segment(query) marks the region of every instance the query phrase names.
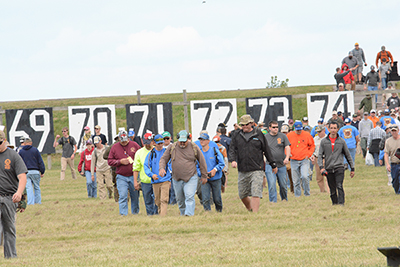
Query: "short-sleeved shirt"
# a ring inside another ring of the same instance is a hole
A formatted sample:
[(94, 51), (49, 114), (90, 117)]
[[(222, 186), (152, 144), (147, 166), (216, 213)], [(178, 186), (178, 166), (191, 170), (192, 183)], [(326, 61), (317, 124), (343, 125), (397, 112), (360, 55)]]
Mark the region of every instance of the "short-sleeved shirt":
[(400, 163), (400, 159), (398, 159), (395, 155), (396, 150), (400, 147), (400, 139), (395, 140), (393, 137), (391, 137), (387, 139), (385, 145), (384, 152), (388, 154), (390, 158), (391, 163)]
[(268, 143), (268, 145), (274, 158), (278, 168), (280, 167), (284, 167), (285, 166), (283, 162), (286, 156), (285, 153), (285, 147), (291, 145), (286, 135), (280, 132), (279, 131), (277, 135), (272, 135), (269, 133), (265, 135)]
[(394, 109), (400, 106), (400, 100), (398, 96), (394, 97), (390, 96), (392, 97), (388, 98), (387, 103), (388, 108), (389, 106), (389, 110)]
[(14, 150), (10, 149), (6, 149), (4, 152), (0, 153), (0, 195), (12, 195), (16, 193), (18, 189), (19, 180), (17, 176), (23, 173), (27, 173), (28, 171), (24, 162), (20, 156)]
[(72, 136), (68, 136), (70, 137), (62, 137), (58, 140), (58, 144), (62, 145), (63, 150), (62, 153), (62, 157), (66, 158), (70, 158), (72, 155), (74, 150), (74, 146), (77, 144), (75, 140)]
[(356, 137), (359, 136), (359, 131), (355, 127), (350, 125), (346, 125), (339, 130), (338, 135), (345, 140), (346, 143), (349, 149), (357, 148), (356, 147)]
[[(103, 134), (99, 134), (101, 135), (98, 135), (101, 139), (103, 145), (107, 144), (107, 139), (105, 135)], [(97, 135), (93, 135), (92, 138), (93, 144), (94, 142), (94, 137)]]

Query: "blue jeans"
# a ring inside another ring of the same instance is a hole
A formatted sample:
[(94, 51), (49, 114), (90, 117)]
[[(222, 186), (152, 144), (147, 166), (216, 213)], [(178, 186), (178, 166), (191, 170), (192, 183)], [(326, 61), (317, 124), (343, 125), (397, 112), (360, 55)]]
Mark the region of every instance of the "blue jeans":
[(392, 185), (396, 194), (400, 194), (400, 182), (399, 178), (400, 174), (400, 164), (391, 164), (391, 171), (392, 181)]
[(370, 153), (373, 155), (374, 161), (374, 165), (375, 167), (379, 167), (381, 166), (379, 162), (379, 153)]
[[(378, 86), (368, 86), (368, 91), (377, 91), (378, 90)], [(375, 103), (377, 103), (377, 94), (375, 94)]]
[(272, 202), (277, 202), (277, 191), (276, 186), (277, 178), (278, 176), (278, 181), (280, 192), (281, 201), (282, 200), (287, 200), (287, 191), (288, 185), (286, 180), (287, 178), (287, 171), (286, 166), (280, 167), (279, 166), (277, 174), (272, 173), (272, 167), (267, 163), (265, 167), (265, 171), (268, 184), (269, 196), (269, 201)]
[(40, 185), (41, 175), (39, 171), (37, 170), (29, 170), (27, 174), (27, 181), (26, 185), (27, 197), (27, 203), (28, 205), (41, 204), (41, 194)]
[(309, 166), (309, 161), (308, 159), (298, 160), (293, 160), (293, 158), (290, 162), (291, 166), (293, 183), (294, 185), (294, 193), (295, 197), (300, 197), (301, 195), (301, 183), (302, 183), (305, 197), (310, 195), (310, 190), (308, 174)]
[(195, 201), (194, 197), (196, 192), (198, 180), (199, 178), (197, 174), (196, 174), (190, 178), (188, 182), (184, 182), (183, 180), (178, 181), (174, 180), (174, 188), (176, 197), (180, 212), (181, 215), (192, 216), (194, 215), (195, 207)]
[(142, 192), (145, 204), (146, 210), (147, 215), (154, 215), (158, 214), (158, 209), (156, 205), (155, 206), (154, 197), (153, 188), (151, 183), (141, 183)]
[(118, 192), (119, 194), (119, 211), (120, 215), (124, 215), (124, 216), (128, 215), (128, 200), (127, 202), (128, 190), (129, 190), (131, 201), (131, 210), (132, 214), (138, 214), (139, 212), (139, 191), (135, 190), (133, 182), (133, 176), (128, 176), (128, 177), (117, 174), (116, 179)]
[(387, 88), (387, 78), (381, 78), (382, 86), (381, 90), (382, 89), (383, 90)]
[(219, 180), (214, 180), (212, 181), (208, 180), (206, 184), (202, 184), (201, 187), (203, 204), (204, 210), (208, 211), (211, 210), (211, 206), (210, 201), (211, 196), (210, 193), (212, 193), (213, 200), (217, 212), (222, 212), (223, 204), (222, 206), (221, 187), (221, 179), (217, 179)]
[[(352, 159), (353, 161), (354, 166), (355, 164), (355, 158), (356, 152), (356, 148), (348, 148)], [(344, 158), (344, 164), (348, 164), (348, 168), (350, 169), (350, 165), (347, 160), (345, 156), (343, 156)]]
[(169, 194), (169, 204), (171, 205), (175, 205), (177, 203), (174, 189), (174, 179), (171, 179), (171, 186)]
[(85, 171), (86, 180), (87, 184), (87, 190), (89, 199), (90, 198), (96, 198), (97, 196), (97, 188), (96, 173), (94, 173), (94, 181), (92, 181), (91, 176), (91, 172), (89, 171)]

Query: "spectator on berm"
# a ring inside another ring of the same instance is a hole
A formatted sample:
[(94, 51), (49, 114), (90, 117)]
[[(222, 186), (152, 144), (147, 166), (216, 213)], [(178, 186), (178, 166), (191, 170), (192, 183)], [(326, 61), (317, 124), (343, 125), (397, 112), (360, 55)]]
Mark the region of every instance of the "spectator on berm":
[(344, 85), (345, 81), (344, 82), (344, 77), (351, 71), (347, 70), (346, 72), (342, 73), (341, 72), (341, 68), (339, 67), (336, 68), (336, 72), (334, 76), (334, 77), (336, 81), (337, 86), (336, 87), (336, 91), (340, 90), (339, 89), (339, 85), (342, 84)]
[(361, 84), (362, 82), (363, 62), (365, 67), (367, 65), (364, 52), (362, 48), (360, 48), (358, 43), (355, 43), (355, 47), (352, 51), (353, 55), (358, 61), (359, 65), (356, 72), (357, 74), (355, 75), (356, 81), (357, 84)]
[(93, 139), (95, 136), (99, 136), (101, 138), (103, 146), (104, 145), (108, 145), (106, 136), (99, 131), (101, 131), (101, 127), (98, 125), (97, 124), (94, 128), (95, 130), (95, 134), (92, 136), (92, 144), (94, 140)]
[(375, 64), (378, 68), (378, 64), (380, 60), (382, 62), (383, 59), (386, 59), (386, 62), (389, 63), (389, 62), (391, 63), (391, 67), (393, 67), (393, 59), (392, 55), (388, 50), (387, 52), (385, 46), (383, 46), (382, 45), (380, 53), (379, 51), (376, 58), (376, 62)]
[[(359, 65), (359, 64), (358, 60), (354, 57), (352, 52), (349, 52), (348, 56), (343, 59), (341, 63), (343, 65), (344, 63), (348, 65), (349, 68), (353, 75), (356, 75), (356, 71)], [(355, 90), (355, 83), (353, 80), (352, 83), (351, 90)]]

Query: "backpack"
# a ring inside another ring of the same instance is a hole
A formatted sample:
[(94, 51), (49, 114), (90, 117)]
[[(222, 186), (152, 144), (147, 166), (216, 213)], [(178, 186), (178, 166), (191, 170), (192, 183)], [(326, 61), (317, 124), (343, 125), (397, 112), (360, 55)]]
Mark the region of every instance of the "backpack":
[[(173, 143), (172, 145), (171, 143), (170, 156), (171, 154), (171, 158), (174, 162), (175, 158), (175, 155), (176, 153), (173, 154), (174, 150), (175, 152), (176, 144), (178, 143)], [(196, 150), (197, 145), (193, 142), (191, 142), (193, 151), (195, 156), (197, 162), (197, 148)]]

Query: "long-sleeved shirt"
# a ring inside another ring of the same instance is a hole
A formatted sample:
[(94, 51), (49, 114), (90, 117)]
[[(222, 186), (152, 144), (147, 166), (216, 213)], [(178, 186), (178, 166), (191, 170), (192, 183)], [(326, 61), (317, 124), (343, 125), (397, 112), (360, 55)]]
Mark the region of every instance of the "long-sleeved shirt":
[(366, 112), (370, 113), (370, 112), (372, 109), (372, 98), (371, 96), (368, 96), (364, 97), (360, 103), (360, 104), (358, 109), (361, 110), (364, 106), (364, 112)]
[(389, 63), (389, 59), (389, 57), (391, 61), (390, 62), (394, 62), (393, 59), (392, 54), (388, 51), (382, 51), (378, 52), (376, 59), (376, 63), (375, 64), (377, 67), (380, 59), (382, 61), (383, 58), (385, 58), (387, 63)]
[[(135, 142), (131, 141), (130, 140), (126, 146), (122, 146), (120, 142), (113, 145), (108, 156), (108, 164), (111, 166), (116, 167), (116, 173), (126, 177), (133, 176), (133, 171), (132, 164), (135, 157), (136, 152), (140, 149), (140, 146)], [(121, 164), (120, 160), (127, 157), (129, 161), (129, 156), (132, 163), (130, 163), (126, 165)]]
[(207, 166), (207, 172), (209, 172), (215, 168), (217, 172), (216, 173), (213, 177), (209, 178), (210, 181), (219, 180), (222, 176), (222, 171), (225, 165), (224, 159), (218, 148), (213, 147), (209, 147), (207, 151), (204, 151), (202, 146), (200, 149), (202, 152), (206, 162)]
[(81, 172), (87, 171), (91, 171), (91, 164), (92, 156), (94, 149), (90, 150), (86, 149), (82, 152), (81, 151), (80, 161), (78, 167), (78, 171)]
[(26, 145), (22, 147), (22, 148), (19, 152), (19, 154), (23, 160), (28, 170), (36, 170), (40, 171), (41, 175), (45, 173), (45, 166), (39, 151), (38, 150), (38, 149), (30, 145)]
[(373, 129), (372, 129), (369, 134), (367, 142), (367, 146), (370, 147), (372, 140), (378, 139), (382, 139), (385, 138), (385, 132), (382, 128), (378, 127), (377, 127)]
[(302, 160), (306, 158), (307, 157), (311, 157), (315, 150), (315, 147), (314, 140), (308, 132), (304, 131), (301, 132), (301, 134), (297, 134), (295, 130), (286, 135), (287, 136), (291, 145), (290, 147), (291, 149), (291, 159), (294, 160)]
[[(171, 181), (171, 173), (169, 169), (170, 168), (166, 168), (166, 175), (162, 178), (159, 174), (159, 169), (160, 171), (159, 164), (162, 156), (165, 152), (167, 148), (164, 148), (159, 151), (154, 148), (147, 154), (144, 165), (144, 170), (147, 176), (151, 178), (151, 180), (152, 184), (157, 183), (161, 183), (169, 181)], [(157, 175), (157, 180), (152, 179), (153, 175)], [(170, 167), (170, 164), (168, 164), (168, 167)]]
[(91, 168), (91, 174), (94, 175), (95, 169), (98, 171), (104, 172), (105, 171), (110, 170), (110, 166), (108, 164), (107, 160), (105, 160), (103, 156), (108, 146), (103, 146), (103, 148), (101, 149), (95, 148), (95, 149), (92, 155)]
[[(171, 158), (173, 178), (178, 181), (182, 180), (187, 183), (191, 177), (197, 174), (196, 163), (198, 162), (199, 164), (201, 176), (202, 179), (207, 179), (207, 167), (206, 162), (202, 153), (197, 145), (191, 142), (187, 142), (187, 147), (182, 148), (175, 143), (167, 148), (167, 149), (161, 158), (159, 168), (164, 169)], [(197, 149), (196, 153), (195, 154), (194, 149)], [(171, 149), (173, 150), (171, 154)]]
[(151, 183), (151, 177), (150, 177), (145, 173), (144, 166), (147, 155), (150, 153), (151, 149), (149, 151), (145, 146), (141, 148), (136, 152), (134, 161), (133, 166), (133, 171), (137, 171), (140, 172), (140, 179), (141, 183), (145, 183), (147, 184)]

